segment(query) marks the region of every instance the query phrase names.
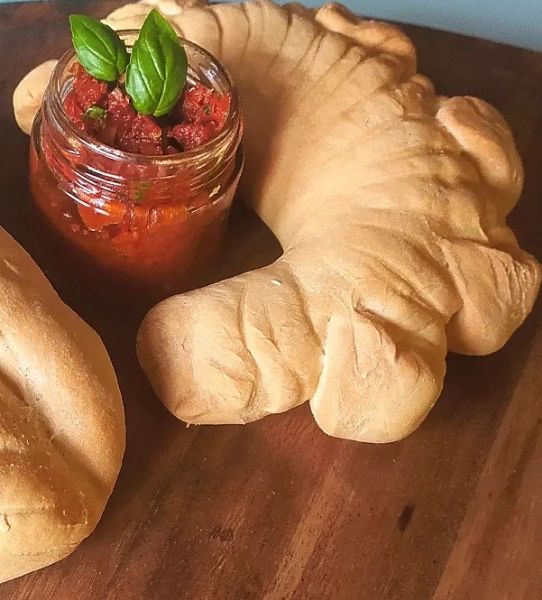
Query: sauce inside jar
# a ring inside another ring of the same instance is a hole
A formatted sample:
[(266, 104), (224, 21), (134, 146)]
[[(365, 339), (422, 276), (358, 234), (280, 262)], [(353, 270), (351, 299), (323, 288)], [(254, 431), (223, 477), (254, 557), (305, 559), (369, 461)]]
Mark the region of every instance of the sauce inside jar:
[(181, 41), (196, 68), (191, 70), (189, 83), (178, 103), (167, 117), (156, 118), (137, 114), (122, 87), (101, 82), (88, 75), (76, 62), (73, 53), (66, 54), (55, 70), (32, 134), (30, 180), (33, 197), (47, 223), (82, 257), (105, 272), (161, 291), (163, 296), (187, 289), (211, 263), (221, 244), (229, 210), (242, 168), (241, 123), (236, 96), (226, 73), (213, 57), (197, 46)]
[(209, 142), (222, 130), (230, 109), (230, 95), (217, 92), (197, 81), (186, 87), (178, 101), (169, 114), (164, 117), (156, 118), (151, 115), (143, 115), (136, 112), (122, 84), (108, 84), (89, 75), (77, 61), (73, 67), (73, 80), (71, 89), (63, 100), (63, 107), (71, 123), (78, 129), (87, 133), (98, 142), (125, 152), (153, 156), (172, 155), (185, 151), (193, 150)]

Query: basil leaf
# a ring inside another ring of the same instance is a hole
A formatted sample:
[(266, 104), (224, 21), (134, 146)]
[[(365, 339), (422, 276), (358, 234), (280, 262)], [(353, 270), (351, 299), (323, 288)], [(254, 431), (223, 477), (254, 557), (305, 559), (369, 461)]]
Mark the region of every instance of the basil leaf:
[(134, 108), (141, 114), (147, 115), (151, 114), (157, 117), (167, 114), (174, 106), (178, 100), (186, 84), (187, 68), (187, 58), (186, 53), (173, 28), (154, 8), (148, 15), (142, 27), (137, 40), (134, 45), (126, 74), (126, 90), (132, 101)]
[(72, 36), (73, 45), (76, 51), (78, 60), (85, 70), (92, 76), (100, 80), (111, 82), (117, 81), (127, 67), (129, 57), (124, 43), (112, 28), (94, 19), (81, 15), (71, 15), (69, 19)]

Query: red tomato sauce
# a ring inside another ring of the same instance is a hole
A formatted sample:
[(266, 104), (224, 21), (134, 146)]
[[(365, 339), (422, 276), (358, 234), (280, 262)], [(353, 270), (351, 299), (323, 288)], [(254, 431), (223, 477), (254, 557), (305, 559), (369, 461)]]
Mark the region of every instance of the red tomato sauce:
[(158, 118), (148, 115), (138, 114), (131, 105), (129, 97), (120, 85), (111, 86), (92, 77), (76, 62), (72, 89), (64, 100), (64, 108), (71, 122), (79, 129), (85, 131), (101, 143), (126, 152), (154, 156), (178, 153), (195, 149), (211, 140), (222, 129), (230, 108), (230, 99), (228, 95), (222, 95), (198, 82), (186, 89), (168, 116)]
[[(168, 291), (182, 290), (216, 255), (222, 239), (229, 209), (241, 169), (240, 157), (227, 158), (220, 169), (194, 191), (194, 173), (182, 166), (169, 167), (159, 162), (142, 163), (130, 158), (111, 158), (79, 144), (76, 152), (57, 141), (54, 133), (44, 121), (38, 143), (32, 145), (30, 182), (34, 198), (49, 224), (73, 247), (101, 268), (134, 281), (161, 287)], [(76, 64), (71, 88), (63, 101), (64, 111), (73, 125), (102, 144), (130, 153), (148, 156), (182, 155), (183, 151), (193, 150), (212, 140), (223, 128), (230, 109), (230, 97), (216, 92), (199, 83), (187, 88), (170, 114), (161, 118), (137, 114), (121, 87), (96, 80)]]

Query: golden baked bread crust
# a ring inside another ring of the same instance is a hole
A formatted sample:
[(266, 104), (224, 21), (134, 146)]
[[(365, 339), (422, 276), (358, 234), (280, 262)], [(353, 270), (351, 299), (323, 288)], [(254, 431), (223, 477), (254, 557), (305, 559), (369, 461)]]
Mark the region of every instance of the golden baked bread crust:
[(190, 423), (242, 423), (288, 409), (308, 400), (319, 426), (329, 434), (361, 441), (386, 442), (403, 438), (421, 422), (441, 392), (447, 350), (480, 355), (499, 349), (530, 312), (540, 284), (540, 264), (519, 248), (504, 219), (518, 199), (522, 184), (522, 168), (509, 128), (494, 108), (476, 98), (439, 98), (428, 79), (416, 73), (415, 50), (408, 38), (392, 25), (359, 19), (335, 4), (311, 12), (296, 6), (280, 7), (264, 0), (240, 4), (215, 5), (184, 10), (171, 20), (181, 34), (211, 51), (227, 66), (239, 88), (246, 121), (246, 165), (241, 194), (269, 226), (284, 247), (284, 255), (273, 265), (166, 301), (151, 310), (141, 326), (138, 343), (139, 358), (159, 397), (176, 416)]
[(125, 445), (124, 412), (117, 381), (106, 351), (98, 335), (62, 302), (34, 261), (4, 230), (0, 231), (0, 583), (56, 562), (70, 553), (93, 531), (101, 516), (120, 469)]

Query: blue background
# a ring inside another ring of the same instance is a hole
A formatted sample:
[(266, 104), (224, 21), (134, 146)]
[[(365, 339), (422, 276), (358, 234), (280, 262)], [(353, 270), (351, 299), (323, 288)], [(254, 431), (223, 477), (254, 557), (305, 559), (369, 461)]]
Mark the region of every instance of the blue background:
[[(350, 8), (365, 15), (435, 27), (536, 49), (542, 50), (542, 0), (343, 0)], [(326, 0), (303, 0), (304, 4), (315, 6), (323, 4)], [(0, 0), (4, 2), (14, 0)]]

